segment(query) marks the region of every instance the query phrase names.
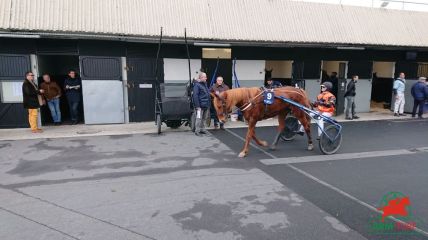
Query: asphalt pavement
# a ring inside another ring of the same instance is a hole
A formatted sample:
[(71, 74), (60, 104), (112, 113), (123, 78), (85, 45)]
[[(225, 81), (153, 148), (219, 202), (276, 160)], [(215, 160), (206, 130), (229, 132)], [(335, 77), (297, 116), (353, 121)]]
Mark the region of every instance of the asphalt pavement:
[[(428, 212), (426, 205), (428, 197), (427, 185), (428, 179), (428, 121), (410, 120), (406, 119), (365, 122), (344, 122), (342, 146), (336, 155), (322, 155), (317, 147), (312, 151), (306, 151), (306, 137), (297, 136), (292, 142), (280, 142), (276, 151), (253, 146), (248, 157), (242, 159), (237, 156), (243, 144), (242, 138), (246, 129), (213, 130), (208, 136), (197, 137), (188, 131), (167, 132), (159, 136), (155, 134), (133, 134), (110, 136), (86, 136), (67, 138), (0, 141), (0, 225), (0, 239), (201, 239), (428, 239)], [(393, 192), (398, 192), (410, 198), (411, 217), (416, 221), (416, 228), (411, 231), (403, 231), (393, 235), (370, 231), (374, 219), (379, 219), (380, 214), (376, 209), (382, 205), (383, 197)], [(257, 131), (258, 136), (271, 142), (275, 133), (275, 127), (259, 127)]]

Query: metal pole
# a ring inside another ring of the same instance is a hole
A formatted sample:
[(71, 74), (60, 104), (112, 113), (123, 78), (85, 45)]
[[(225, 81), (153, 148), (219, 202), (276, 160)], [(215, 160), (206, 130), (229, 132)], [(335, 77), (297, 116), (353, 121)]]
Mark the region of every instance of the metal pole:
[(189, 80), (189, 85), (190, 87), (192, 82), (191, 75), (191, 67), (190, 56), (188, 44), (187, 39), (187, 30), (185, 27), (185, 40), (187, 55), (188, 60), (188, 64)]

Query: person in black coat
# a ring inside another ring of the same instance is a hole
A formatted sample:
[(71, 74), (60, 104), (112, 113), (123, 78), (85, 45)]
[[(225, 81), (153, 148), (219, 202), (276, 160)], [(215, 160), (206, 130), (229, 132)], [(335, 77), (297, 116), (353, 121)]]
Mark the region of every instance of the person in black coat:
[[(356, 115), (355, 110), (355, 104), (356, 88), (356, 84), (359, 78), (357, 75), (353, 75), (352, 78), (347, 85), (346, 91), (344, 95), (345, 98), (347, 103), (345, 112), (346, 118), (344, 119), (350, 120), (360, 118)], [(352, 116), (349, 115), (350, 109), (351, 111)]]
[(68, 74), (68, 77), (64, 82), (65, 93), (68, 101), (69, 109), (72, 122), (73, 125), (78, 123), (79, 119), (79, 106), (81, 98), (81, 79), (76, 76), (76, 72), (74, 70), (70, 70)]
[(29, 115), (28, 115), (30, 127), (33, 133), (39, 133), (43, 131), (38, 128), (38, 110), (41, 106), (43, 104), (43, 100), (42, 95), (44, 92), (43, 90), (39, 90), (37, 86), (34, 81), (34, 75), (31, 71), (27, 71), (25, 75), (25, 79), (22, 86), (23, 100), (23, 104), (24, 108), (28, 110)]
[(208, 133), (204, 125), (209, 114), (209, 108), (211, 104), (211, 98), (209, 90), (206, 84), (207, 76), (205, 72), (200, 72), (198, 80), (194, 83), (193, 90), (193, 103), (195, 110), (196, 119), (195, 126), (195, 135), (200, 136), (200, 134), (204, 134)]

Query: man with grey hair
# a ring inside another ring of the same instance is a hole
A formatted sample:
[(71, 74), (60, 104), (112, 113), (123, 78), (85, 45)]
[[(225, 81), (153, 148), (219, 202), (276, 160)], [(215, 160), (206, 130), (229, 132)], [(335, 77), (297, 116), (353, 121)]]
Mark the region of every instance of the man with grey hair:
[(419, 105), (418, 118), (422, 119), (423, 112), (425, 101), (428, 97), (428, 88), (426, 82), (426, 78), (424, 77), (419, 77), (419, 81), (414, 84), (411, 89), (411, 93), (414, 99), (413, 111), (412, 112), (412, 117), (415, 117), (416, 113), (416, 110)]
[(197, 80), (194, 84), (193, 89), (193, 103), (195, 110), (196, 121), (195, 124), (195, 135), (200, 136), (204, 134), (208, 133), (204, 125), (208, 116), (209, 112), (209, 108), (211, 104), (211, 98), (210, 93), (206, 84), (207, 76), (205, 72), (200, 72)]

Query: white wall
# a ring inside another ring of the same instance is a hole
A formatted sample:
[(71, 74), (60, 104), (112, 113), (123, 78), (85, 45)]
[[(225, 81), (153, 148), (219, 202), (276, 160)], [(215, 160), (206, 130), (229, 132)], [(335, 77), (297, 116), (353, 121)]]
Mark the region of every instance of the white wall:
[(293, 61), (266, 61), (266, 65), (265, 68), (269, 70), (272, 69), (273, 69), (272, 76), (272, 78), (291, 78), (292, 76), (292, 65)]
[(240, 83), (241, 87), (258, 87), (263, 86), (265, 73), (264, 72), (265, 64), (265, 60), (237, 60), (236, 63), (235, 70)]
[[(164, 61), (164, 81), (165, 83), (169, 83), (173, 82), (180, 83), (189, 81), (189, 74), (188, 59), (181, 59), (165, 58)], [(191, 59), (190, 66), (191, 64), (191, 74), (192, 78), (197, 78), (197, 76), (201, 68), (201, 59)]]

